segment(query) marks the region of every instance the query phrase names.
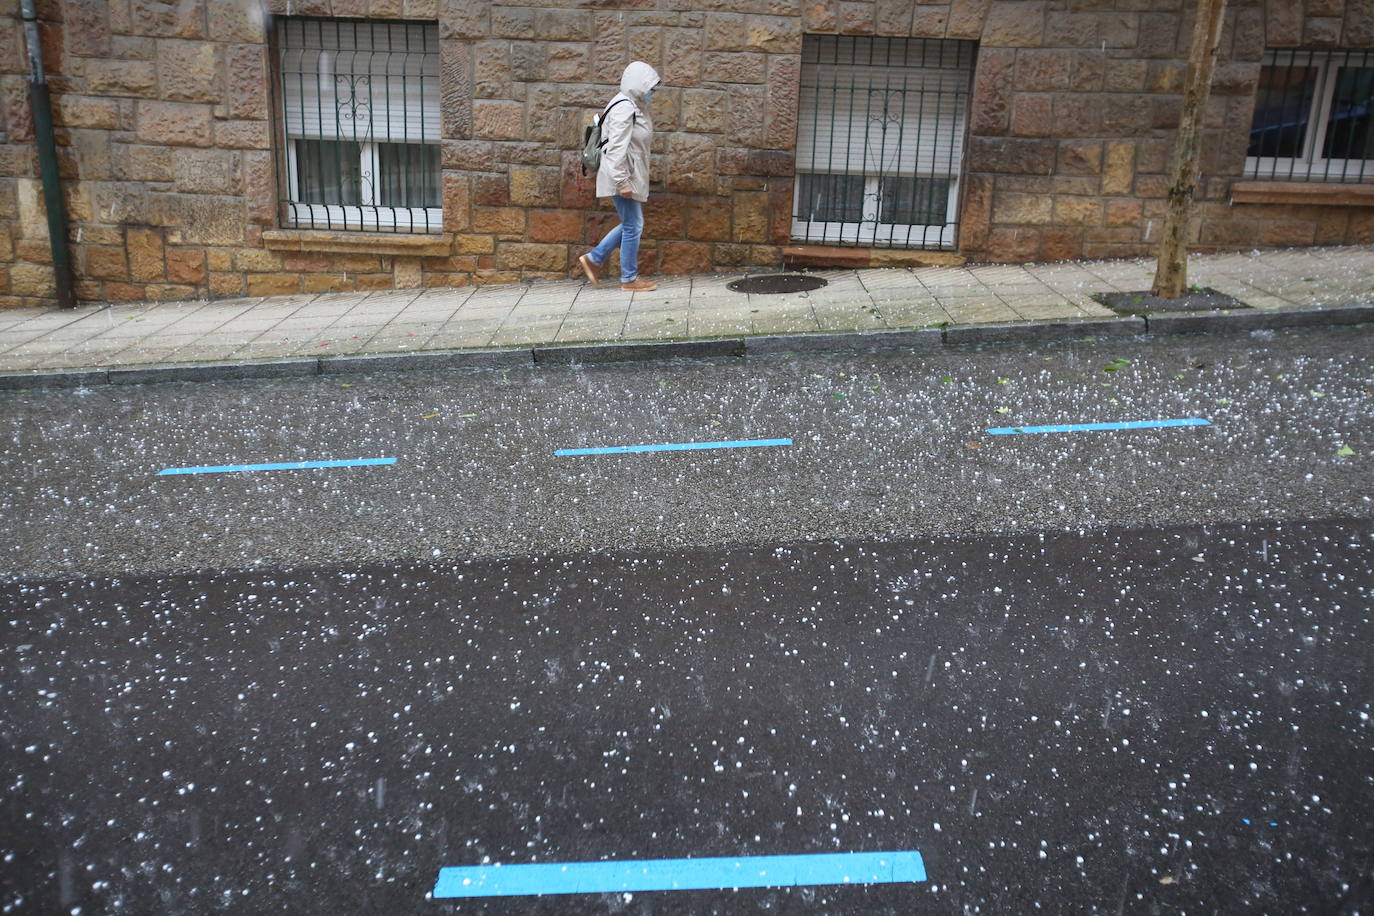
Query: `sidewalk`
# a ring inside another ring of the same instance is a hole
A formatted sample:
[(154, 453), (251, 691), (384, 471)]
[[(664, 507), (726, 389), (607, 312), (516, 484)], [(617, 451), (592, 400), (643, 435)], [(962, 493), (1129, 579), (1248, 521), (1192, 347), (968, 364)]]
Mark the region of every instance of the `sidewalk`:
[(1175, 316), (1121, 317), (1090, 298), (1091, 293), (1149, 289), (1154, 262), (1137, 260), (817, 272), (829, 285), (804, 295), (744, 295), (725, 287), (739, 275), (659, 278), (656, 292), (625, 294), (613, 282), (594, 287), (580, 281), (228, 300), (106, 305), (0, 313), (0, 388), (184, 378), (300, 375), (394, 367), (504, 365), (813, 349), (835, 349), (1176, 332), (1219, 326), (1246, 328), (1374, 321), (1374, 248), (1345, 247), (1217, 254), (1191, 258), (1189, 281), (1237, 297), (1252, 309)]

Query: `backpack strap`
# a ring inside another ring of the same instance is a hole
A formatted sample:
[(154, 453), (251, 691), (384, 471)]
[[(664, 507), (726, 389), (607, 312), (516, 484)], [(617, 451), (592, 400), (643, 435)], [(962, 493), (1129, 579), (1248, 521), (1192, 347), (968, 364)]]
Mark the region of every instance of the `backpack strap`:
[[(629, 99), (618, 99), (609, 104), (604, 111), (598, 124), (600, 126), (604, 126), (605, 119), (611, 109), (619, 104), (630, 101)], [(604, 147), (608, 141), (604, 137), (598, 145), (600, 147)], [(632, 123), (634, 122), (636, 115), (632, 113)]]

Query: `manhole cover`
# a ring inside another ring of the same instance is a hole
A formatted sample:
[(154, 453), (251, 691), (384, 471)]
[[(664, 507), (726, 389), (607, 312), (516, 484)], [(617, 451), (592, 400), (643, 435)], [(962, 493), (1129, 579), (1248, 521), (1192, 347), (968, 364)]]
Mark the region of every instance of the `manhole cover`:
[(821, 278), (796, 274), (779, 274), (775, 275), (763, 275), (748, 277), (728, 283), (726, 287), (733, 291), (752, 294), (780, 294), (802, 292), (821, 288), (827, 285), (827, 281)]

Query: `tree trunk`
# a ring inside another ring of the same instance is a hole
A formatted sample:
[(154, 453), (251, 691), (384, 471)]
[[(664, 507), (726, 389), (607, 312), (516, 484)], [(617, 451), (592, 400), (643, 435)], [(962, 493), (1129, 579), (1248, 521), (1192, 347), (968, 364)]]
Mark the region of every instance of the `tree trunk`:
[(1184, 100), (1173, 159), (1172, 178), (1152, 294), (1159, 297), (1179, 298), (1187, 288), (1187, 235), (1192, 203), (1199, 172), (1201, 129), (1220, 37), (1225, 0), (1199, 0), (1190, 51)]

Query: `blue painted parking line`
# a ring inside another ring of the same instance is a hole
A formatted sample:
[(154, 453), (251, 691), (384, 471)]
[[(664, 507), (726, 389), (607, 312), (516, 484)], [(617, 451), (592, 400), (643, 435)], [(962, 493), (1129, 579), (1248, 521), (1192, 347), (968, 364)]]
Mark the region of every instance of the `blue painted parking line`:
[(702, 858), (452, 867), (441, 868), (433, 893), (434, 898), (517, 896), (525, 895), (751, 888), (853, 884), (860, 885), (926, 881), (926, 873), (920, 852), (912, 850), (868, 853), (756, 856), (733, 858)]
[(158, 472), (156, 476), (217, 473), (244, 472), (361, 466), (390, 465), (396, 464), (397, 458), (373, 458), (342, 460), (312, 461), (233, 465), (166, 468)]
[(1000, 435), (1089, 431), (1125, 430), (1150, 428), (1206, 426), (1211, 425), (1209, 420), (1202, 418), (1173, 419), (1077, 424), (989, 428), (985, 431), (991, 435)]
[(634, 445), (588, 448), (560, 449), (555, 451), (555, 456), (570, 456), (669, 451), (778, 446), (792, 446), (793, 440), (789, 438), (778, 438), (774, 439), (743, 440), (708, 442), (657, 444), (649, 445)]

